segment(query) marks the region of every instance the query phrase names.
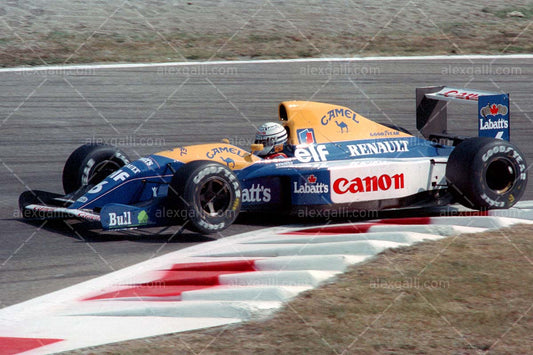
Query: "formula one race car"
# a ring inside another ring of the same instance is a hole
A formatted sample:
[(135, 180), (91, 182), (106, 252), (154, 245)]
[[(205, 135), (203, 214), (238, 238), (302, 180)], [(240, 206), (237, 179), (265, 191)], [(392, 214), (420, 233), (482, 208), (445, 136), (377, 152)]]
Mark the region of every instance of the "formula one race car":
[[(417, 127), (425, 138), (415, 137), (402, 128), (374, 122), (345, 107), (322, 103), (299, 101), (282, 102), (279, 107), (279, 119), (288, 132), (288, 158), (267, 160), (254, 155), (262, 146), (252, 145), (251, 153), (226, 142), (186, 146), (156, 153), (132, 162), (123, 152), (111, 146), (95, 144), (83, 145), (73, 152), (66, 162), (63, 173), (64, 195), (39, 191), (26, 191), (20, 196), (19, 205), (26, 218), (74, 218), (97, 222), (106, 230), (137, 228), (181, 223), (190, 230), (206, 234), (219, 232), (231, 225), (241, 211), (297, 214), (302, 211), (376, 210), (443, 205), (458, 202), (470, 208), (480, 210), (512, 207), (523, 195), (527, 182), (527, 166), (524, 156), (517, 147), (509, 142), (509, 95), (442, 87), (417, 88)], [(442, 101), (453, 100), (478, 103), (479, 137), (469, 138), (447, 135), (446, 130), (446, 103)]]

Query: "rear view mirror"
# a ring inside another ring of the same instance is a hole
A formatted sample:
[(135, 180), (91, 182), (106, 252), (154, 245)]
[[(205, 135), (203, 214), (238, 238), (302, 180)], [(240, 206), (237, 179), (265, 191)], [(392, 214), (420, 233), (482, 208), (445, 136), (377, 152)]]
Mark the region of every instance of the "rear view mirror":
[(255, 152), (260, 151), (264, 149), (264, 145), (262, 144), (252, 144), (251, 146), (251, 150), (252, 154)]

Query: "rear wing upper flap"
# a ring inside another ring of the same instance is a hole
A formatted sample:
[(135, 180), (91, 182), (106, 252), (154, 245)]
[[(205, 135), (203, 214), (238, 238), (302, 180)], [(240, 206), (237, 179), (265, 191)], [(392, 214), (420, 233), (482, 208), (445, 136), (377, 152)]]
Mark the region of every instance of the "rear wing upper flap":
[(461, 89), (443, 86), (436, 86), (432, 87), (416, 88), (416, 108), (417, 128), (423, 136), (427, 138), (431, 135), (447, 134), (447, 105), (449, 101), (477, 104), (478, 112), (478, 135), (481, 136), (510, 140), (510, 123), (509, 94), (505, 94), (469, 89)]

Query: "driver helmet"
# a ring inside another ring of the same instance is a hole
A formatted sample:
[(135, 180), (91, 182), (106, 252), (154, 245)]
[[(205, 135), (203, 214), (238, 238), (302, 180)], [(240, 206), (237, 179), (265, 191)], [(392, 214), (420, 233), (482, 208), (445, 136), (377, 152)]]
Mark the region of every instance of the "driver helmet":
[(263, 144), (264, 147), (263, 150), (254, 153), (259, 156), (267, 156), (272, 154), (277, 153), (282, 151), (286, 142), (288, 138), (287, 133), (285, 129), (281, 124), (273, 122), (267, 122), (259, 127), (256, 133), (255, 140), (255, 144)]

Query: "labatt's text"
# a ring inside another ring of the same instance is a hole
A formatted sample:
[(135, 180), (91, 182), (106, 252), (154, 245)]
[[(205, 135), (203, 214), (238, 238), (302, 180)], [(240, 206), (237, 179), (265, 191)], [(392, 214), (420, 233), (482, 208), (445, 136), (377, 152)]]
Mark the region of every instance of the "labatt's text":
[(298, 182), (294, 182), (293, 185), (294, 189), (293, 190), (295, 194), (313, 194), (328, 193), (329, 191), (329, 187), (328, 185), (324, 183), (310, 184), (306, 183), (302, 184), (298, 184)]
[(507, 129), (508, 127), (508, 120), (501, 118), (500, 120), (494, 121), (489, 119), (489, 120), (484, 122), (483, 118), (479, 120), (480, 122), (480, 128), (481, 130), (502, 129)]
[(242, 189), (242, 202), (270, 202), (272, 197), (271, 193), (271, 189), (266, 187), (259, 184), (254, 184), (249, 188)]

